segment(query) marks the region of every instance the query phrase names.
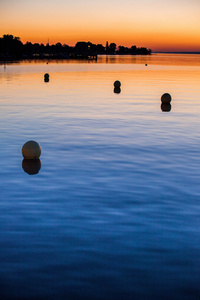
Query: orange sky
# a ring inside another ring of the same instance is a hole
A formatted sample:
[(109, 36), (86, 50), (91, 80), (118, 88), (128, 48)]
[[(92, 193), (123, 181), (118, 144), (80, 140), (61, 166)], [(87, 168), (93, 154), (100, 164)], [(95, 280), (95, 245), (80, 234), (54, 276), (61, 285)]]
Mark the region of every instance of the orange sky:
[(78, 41), (90, 41), (94, 43), (101, 43), (105, 45), (107, 41), (114, 42), (118, 45), (130, 46), (135, 45), (139, 47), (143, 46), (151, 49), (154, 51), (200, 51), (200, 0), (126, 0), (122, 1), (116, 0), (103, 0), (100, 2), (96, 0), (75, 0), (71, 1), (67, 0), (37, 0), (33, 1), (27, 0), (0, 0), (0, 37), (4, 34), (12, 34), (21, 38), (22, 42), (28, 41), (42, 43), (46, 44), (49, 38), (50, 44), (58, 42), (73, 45)]

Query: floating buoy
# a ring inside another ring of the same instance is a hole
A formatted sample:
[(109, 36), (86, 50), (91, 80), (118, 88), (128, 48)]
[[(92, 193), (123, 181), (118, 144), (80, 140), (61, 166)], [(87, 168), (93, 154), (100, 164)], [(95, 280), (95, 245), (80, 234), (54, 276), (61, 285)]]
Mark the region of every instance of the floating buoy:
[(145, 64), (145, 66), (148, 66), (148, 64)]
[(170, 112), (171, 110), (171, 104), (169, 103), (161, 103), (161, 110), (164, 112)]
[(31, 140), (27, 142), (23, 145), (22, 150), (22, 154), (25, 159), (39, 159), (39, 158), (41, 154), (41, 149), (40, 145), (36, 142)]
[(44, 75), (44, 80), (45, 82), (49, 82), (49, 75), (50, 74), (46, 73)]
[(33, 175), (38, 174), (41, 168), (41, 163), (40, 159), (23, 159), (22, 163), (22, 167), (24, 171), (30, 175)]
[(121, 82), (117, 80), (114, 82), (114, 87), (116, 88), (120, 88), (121, 86)]
[(115, 87), (114, 89), (114, 93), (119, 94), (121, 92), (121, 88), (119, 88)]
[(171, 101), (171, 95), (168, 93), (166, 93), (162, 95), (161, 98), (161, 102), (164, 103), (170, 103)]
[(49, 78), (49, 74), (47, 73), (45, 73), (44, 76), (44, 78)]

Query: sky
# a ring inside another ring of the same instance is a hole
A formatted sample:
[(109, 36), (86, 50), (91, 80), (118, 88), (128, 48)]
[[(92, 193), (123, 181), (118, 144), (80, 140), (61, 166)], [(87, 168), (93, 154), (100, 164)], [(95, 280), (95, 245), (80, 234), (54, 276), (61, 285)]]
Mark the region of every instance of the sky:
[(200, 0), (92, 0), (4, 0), (0, 0), (0, 37), (4, 34), (11, 34), (20, 38), (23, 43), (29, 41), (33, 43), (47, 43), (54, 44), (58, 42), (73, 46), (79, 41), (83, 41), (106, 45), (106, 41), (129, 47), (133, 45), (150, 48), (154, 51), (200, 51)]

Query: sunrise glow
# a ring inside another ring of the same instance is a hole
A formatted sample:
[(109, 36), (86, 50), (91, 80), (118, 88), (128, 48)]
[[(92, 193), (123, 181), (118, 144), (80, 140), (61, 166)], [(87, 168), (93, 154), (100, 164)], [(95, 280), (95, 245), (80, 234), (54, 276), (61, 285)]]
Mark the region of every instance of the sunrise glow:
[(0, 35), (9, 34), (20, 37), (23, 43), (29, 41), (33, 43), (42, 43), (46, 44), (49, 40), (50, 44), (59, 42), (65, 44), (73, 46), (78, 41), (90, 41), (97, 44), (99, 43), (105, 45), (106, 41), (113, 42), (119, 45), (129, 46), (133, 45), (150, 48), (154, 51), (200, 51), (200, 4), (199, 0), (193, 0), (189, 1), (183, 0), (140, 0), (130, 1), (132, 0), (118, 1), (110, 0), (94, 1), (88, 0), (84, 1), (78, 0), (72, 1), (56, 0), (58, 1), (48, 0), (41, 1), (19, 0), (15, 1), (11, 0), (4, 0), (0, 2)]

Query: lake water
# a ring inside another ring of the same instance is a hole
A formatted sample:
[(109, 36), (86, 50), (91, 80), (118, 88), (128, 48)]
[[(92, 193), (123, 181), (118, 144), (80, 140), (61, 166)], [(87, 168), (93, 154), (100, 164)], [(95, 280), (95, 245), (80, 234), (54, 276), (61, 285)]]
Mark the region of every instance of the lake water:
[[(100, 56), (98, 61), (28, 62), (0, 64), (0, 155), (1, 159), (0, 178), (0, 298), (4, 300), (13, 299), (122, 300), (200, 300), (200, 55), (154, 54), (150, 56)], [(41, 162), (31, 165), (22, 165), (23, 158), (21, 152), (22, 145), (29, 140), (35, 140), (42, 146)], [(171, 107), (161, 108), (161, 95), (166, 92), (172, 95)], [(113, 83), (117, 79), (122, 84), (120, 93), (114, 93)], [(44, 82), (44, 75), (47, 71), (50, 75), (50, 82)]]

